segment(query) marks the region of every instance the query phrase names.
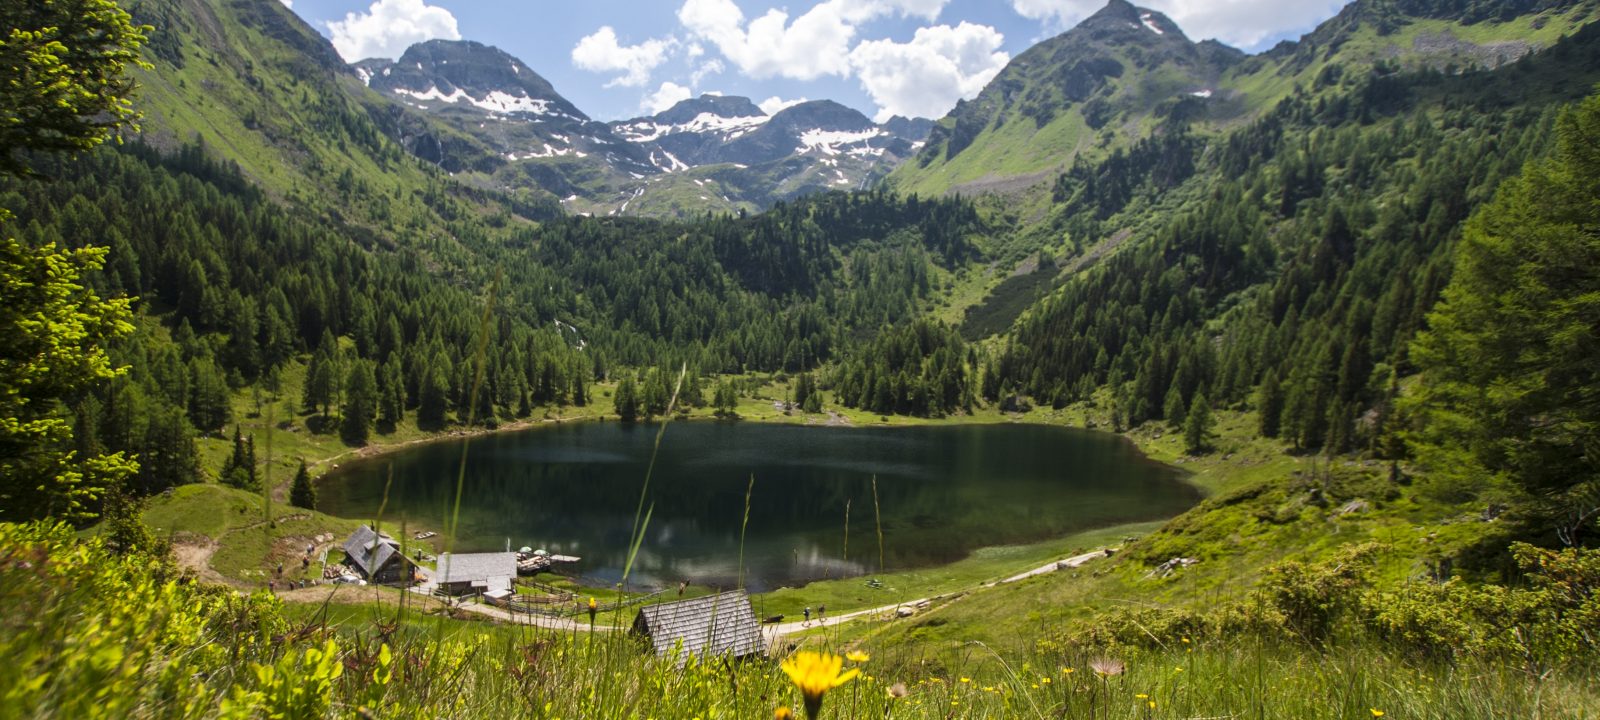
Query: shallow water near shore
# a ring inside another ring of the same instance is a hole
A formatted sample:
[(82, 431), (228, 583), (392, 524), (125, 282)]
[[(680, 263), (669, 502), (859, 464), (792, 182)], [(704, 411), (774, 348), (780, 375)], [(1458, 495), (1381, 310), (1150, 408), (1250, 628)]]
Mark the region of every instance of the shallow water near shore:
[[(853, 428), (710, 422), (675, 423), (667, 429), (646, 503), (655, 509), (629, 585), (660, 588), (685, 580), (697, 585), (732, 587), (738, 580), (741, 527), (749, 479), (755, 477), (744, 549), (745, 583), (754, 592), (821, 579), (866, 575), (879, 571), (880, 555), (874, 516), (873, 477), (884, 531), (881, 562), (889, 571), (954, 562), (980, 547), (1034, 542), (1106, 525), (1170, 517), (1197, 503), (1201, 494), (1182, 480), (1181, 471), (1149, 460), (1119, 436), (1050, 426), (1018, 424)], [(342, 517), (371, 518), (378, 513), (390, 473), (394, 477), (382, 520), (392, 530), (403, 518), (418, 526), (443, 527), (452, 503), (463, 443), (470, 441), (457, 551), (487, 551), (528, 546), (584, 558), (574, 571), (585, 583), (610, 584), (619, 580), (657, 425), (577, 423), (422, 445), (343, 466), (320, 482), (319, 509)]]

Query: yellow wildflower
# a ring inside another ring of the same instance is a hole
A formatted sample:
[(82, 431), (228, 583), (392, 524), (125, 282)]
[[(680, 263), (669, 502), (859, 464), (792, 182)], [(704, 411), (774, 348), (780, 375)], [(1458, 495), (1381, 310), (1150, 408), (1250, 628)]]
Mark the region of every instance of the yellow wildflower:
[(774, 716), (774, 720), (793, 720), (794, 716), (791, 710), (787, 707), (780, 706), (776, 710)]
[(1385, 716), (1385, 712), (1381, 710), (1373, 708), (1370, 708), (1370, 712), (1374, 718)]
[(859, 669), (842, 670), (843, 658), (835, 655), (802, 650), (782, 662), (781, 668), (802, 693), (809, 718), (816, 718), (819, 714), (823, 696), (829, 691), (846, 683), (860, 674)]
[(864, 663), (870, 661), (870, 655), (861, 651), (852, 651), (846, 654), (845, 658), (854, 663)]

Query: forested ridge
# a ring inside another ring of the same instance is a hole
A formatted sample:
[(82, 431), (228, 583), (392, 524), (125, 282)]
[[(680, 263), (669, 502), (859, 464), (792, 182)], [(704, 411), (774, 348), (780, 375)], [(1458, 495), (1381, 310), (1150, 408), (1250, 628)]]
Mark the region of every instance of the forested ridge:
[(1407, 350), (1450, 277), (1461, 225), (1500, 183), (1549, 150), (1561, 97), (1529, 97), (1525, 103), (1506, 103), (1504, 80), (1551, 74), (1577, 78), (1578, 94), (1592, 85), (1596, 33), (1590, 29), (1548, 52), (1494, 72), (1472, 73), (1478, 80), (1442, 78), (1437, 72), (1403, 73), (1388, 67), (1330, 82), (1328, 89), (1291, 96), (1254, 124), (1214, 141), (1193, 138), (1182, 123), (1097, 165), (1079, 165), (1058, 177), (1052, 194), (1059, 203), (1058, 228), (1087, 243), (1126, 227), (1137, 228), (1150, 239), (1074, 277), (1019, 319), (996, 360), (1002, 380), (1057, 406), (1089, 398), (1107, 386), (1118, 424), (1129, 427), (1156, 418), (1179, 424), (1198, 393), (1221, 405), (1249, 405), (1259, 411), (1261, 435), (1283, 438), (1297, 448), (1379, 452), (1400, 379), (1417, 371)]
[[(205, 478), (192, 445), (195, 434), (219, 435), (234, 421), (230, 395), (254, 387), (257, 413), (278, 398), (281, 374), (292, 363), (306, 362), (304, 394), (278, 413), (285, 418), (308, 412), (308, 426), (360, 445), (411, 414), (422, 428), (526, 417), (534, 407), (587, 403), (588, 384), (620, 367), (691, 365), (696, 374), (812, 369), (832, 359), (837, 347), (887, 321), (916, 314), (932, 290), (932, 276), (969, 254), (968, 235), (984, 231), (972, 207), (959, 200), (918, 201), (880, 193), (822, 195), (751, 217), (710, 217), (692, 224), (642, 220), (566, 219), (535, 227), (456, 222), (451, 243), (387, 242), (318, 217), (290, 212), (195, 144), (169, 155), (135, 144), (70, 160), (36, 157), (34, 176), (3, 180), (0, 202), (16, 214), (6, 227), (32, 246), (109, 247), (105, 268), (86, 279), (101, 296), (138, 298), (135, 333), (112, 344), (111, 360), (131, 372), (66, 399), (79, 429), (77, 443), (143, 457), (137, 489), (145, 493)], [(501, 274), (478, 408), (470, 407), (480, 315), (490, 300), (489, 267)]]

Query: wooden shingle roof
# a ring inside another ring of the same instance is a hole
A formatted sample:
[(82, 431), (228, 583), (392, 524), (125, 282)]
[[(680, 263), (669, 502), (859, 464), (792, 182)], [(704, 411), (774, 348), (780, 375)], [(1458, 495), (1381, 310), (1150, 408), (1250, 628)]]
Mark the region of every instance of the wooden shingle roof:
[(369, 526), (363, 525), (353, 532), (342, 546), (348, 558), (361, 572), (369, 577), (387, 565), (389, 561), (399, 555), (399, 545), (390, 536), (376, 532)]
[(441, 554), (438, 558), (435, 580), (440, 584), (469, 583), (480, 585), (492, 578), (509, 578), (514, 579), (517, 575), (517, 553), (505, 552), (487, 553)]
[(681, 645), (683, 655), (730, 655), (737, 658), (765, 653), (766, 649), (759, 625), (748, 598), (743, 591), (732, 591), (705, 597), (641, 607), (632, 630), (648, 636), (657, 655), (663, 657)]

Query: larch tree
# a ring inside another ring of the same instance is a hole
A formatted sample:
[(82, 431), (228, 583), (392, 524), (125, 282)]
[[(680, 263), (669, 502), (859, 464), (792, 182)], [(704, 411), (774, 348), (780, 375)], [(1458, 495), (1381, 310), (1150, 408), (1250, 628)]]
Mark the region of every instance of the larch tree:
[(1468, 494), (1494, 488), (1519, 493), (1545, 527), (1553, 527), (1562, 542), (1576, 545), (1600, 515), (1600, 367), (1594, 360), (1600, 353), (1600, 97), (1595, 95), (1563, 114), (1557, 125), (1557, 151), (1545, 161), (1530, 163), (1519, 177), (1508, 181), (1466, 225), (1451, 283), (1411, 352), (1423, 370), (1423, 381), (1413, 401), (1424, 422), (1413, 443), (1421, 462)]
[[(82, 453), (73, 443), (73, 425), (62, 400), (89, 386), (124, 373), (106, 355), (105, 345), (132, 332), (130, 299), (102, 299), (80, 279), (104, 266), (107, 250), (101, 247), (63, 249), (49, 244), (33, 248), (7, 236), (0, 243), (0, 336), (7, 340), (0, 344), (0, 520), (23, 520), (52, 516), (74, 521), (89, 520), (104, 489), (129, 477), (138, 467), (121, 453)], [(128, 99), (133, 83), (122, 73), (128, 64), (137, 63), (145, 29), (134, 26), (129, 15), (109, 0), (66, 0), (48, 3), (0, 0), (0, 174), (27, 173), (24, 153), (39, 150), (85, 150), (102, 143), (114, 130), (137, 119)], [(10, 213), (0, 208), (0, 224), (10, 219)]]

